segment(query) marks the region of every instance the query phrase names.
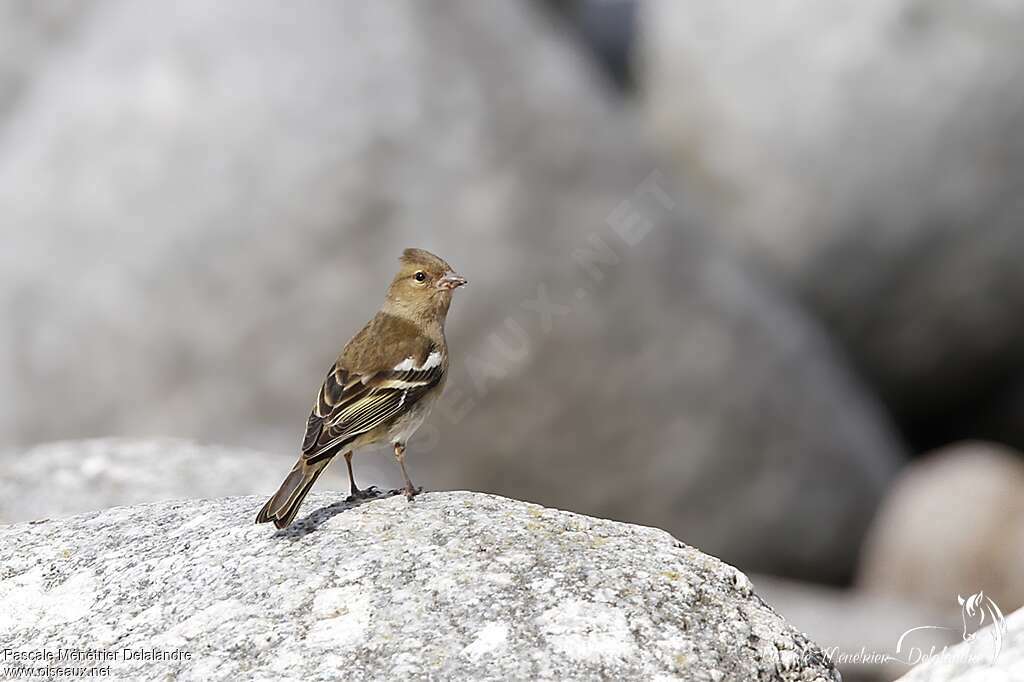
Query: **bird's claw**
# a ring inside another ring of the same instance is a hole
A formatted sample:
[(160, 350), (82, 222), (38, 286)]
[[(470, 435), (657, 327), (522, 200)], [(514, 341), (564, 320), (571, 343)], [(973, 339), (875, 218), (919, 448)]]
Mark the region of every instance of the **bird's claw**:
[(413, 488), (411, 487), (406, 487), (388, 490), (389, 496), (403, 495), (410, 501), (417, 495), (421, 494), (423, 491), (423, 486)]
[(361, 500), (374, 499), (383, 495), (383, 493), (376, 488), (378, 487), (372, 485), (364, 489), (357, 489), (351, 492), (346, 501), (348, 502), (352, 502)]

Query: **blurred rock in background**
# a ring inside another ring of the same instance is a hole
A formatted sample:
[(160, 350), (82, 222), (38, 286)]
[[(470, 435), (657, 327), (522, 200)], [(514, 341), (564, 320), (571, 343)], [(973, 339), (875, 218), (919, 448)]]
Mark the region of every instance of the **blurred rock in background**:
[(51, 0), (43, 3), (32, 0), (4, 0), (0, 5), (0, 96), (0, 128), (9, 111), (13, 109), (20, 95), (30, 88), (34, 77), (45, 70), (45, 62), (57, 54), (68, 42), (72, 41), (77, 29), (83, 24), (96, 0)]
[(995, 442), (1019, 444), (1024, 442), (1024, 368), (1008, 374), (1001, 383), (1002, 387), (966, 409), (953, 420), (950, 428), (962, 432), (978, 433), (985, 434), (986, 438)]
[(913, 668), (895, 682), (1019, 682), (1022, 678), (1021, 673), (1024, 668), (1024, 609), (1006, 615), (1004, 624), (991, 623), (977, 632), (975, 638), (967, 638), (948, 650), (943, 650), (941, 655), (931, 657), (925, 662)]
[[(803, 632), (813, 633), (822, 649), (839, 668), (844, 682), (890, 682), (907, 671), (907, 664), (884, 659), (897, 653), (895, 649), (902, 634), (909, 629), (928, 624), (943, 628), (928, 632), (928, 645), (934, 644), (938, 649), (962, 641), (960, 610), (954, 597), (939, 605), (923, 604), (891, 594), (885, 595), (872, 594), (859, 589), (840, 589), (756, 575), (750, 577), (757, 590), (776, 611)], [(861, 651), (883, 655), (853, 657)]]
[(1006, 613), (1024, 606), (1024, 463), (1019, 453), (992, 444), (963, 443), (945, 449), (907, 467), (886, 497), (866, 542), (858, 581), (865, 591), (934, 606), (950, 606), (956, 598), (983, 590)]
[(596, 63), (618, 88), (625, 91), (631, 90), (634, 84), (633, 53), (636, 29), (637, 0), (543, 0), (542, 4), (557, 12), (566, 24), (574, 30), (577, 38), (593, 56)]
[(909, 0), (825, 3), (800, 0), (758, 6), (690, 0), (654, 0), (640, 4), (638, 72), (646, 112), (659, 145), (695, 193), (709, 201), (716, 228), (758, 266), (787, 283), (837, 333), (871, 385), (878, 389), (914, 444), (922, 448), (960, 438), (1012, 433), (1015, 446), (1024, 447), (1024, 430), (998, 418), (971, 414), (977, 402), (1001, 394), (1024, 368), (1024, 272), (1019, 257), (1024, 249), (1024, 62), (1024, 5), (993, 0), (965, 3)]
[[(252, 494), (271, 495), (277, 488), (288, 471), (281, 456), (247, 449), (198, 444), (178, 439), (140, 439), (111, 438), (49, 443), (20, 452), (0, 453), (0, 524), (69, 516), (85, 512), (178, 498), (209, 498)], [(326, 470), (319, 483), (325, 489), (349, 491), (346, 469), (342, 466)]]
[(594, 72), (533, 5), (501, 2), (425, 5), (413, 3), (193, 3), (97, 3), (65, 46), (41, 62), (0, 133), (0, 209), (7, 248), (0, 253), (0, 307), (8, 323), (0, 332), (0, 441), (19, 445), (75, 436), (167, 434), (281, 452), (281, 473), (290, 465), (315, 390), (340, 346), (376, 309), (402, 246), (435, 249), (468, 276), (472, 284), (455, 303), (449, 324), (455, 366), (446, 398), (409, 452), (413, 478), (430, 489), (463, 487), (495, 492), (596, 515), (655, 525), (747, 569), (832, 581), (850, 577), (863, 531), (903, 455), (883, 415), (812, 319), (701, 236), (706, 223), (644, 147)]

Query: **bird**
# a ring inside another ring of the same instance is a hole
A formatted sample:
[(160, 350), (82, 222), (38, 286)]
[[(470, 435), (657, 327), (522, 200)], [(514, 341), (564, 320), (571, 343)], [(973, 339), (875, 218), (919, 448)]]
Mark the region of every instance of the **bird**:
[(279, 530), (291, 524), (305, 496), (329, 463), (342, 453), (348, 469), (351, 499), (366, 499), (377, 495), (372, 486), (364, 491), (357, 487), (353, 474), (352, 459), (355, 449), (378, 443), (389, 442), (404, 479), (404, 494), (410, 502), (422, 489), (414, 486), (405, 467), (406, 444), (426, 418), (446, 385), (449, 363), (444, 327), (454, 291), (468, 282), (440, 257), (421, 248), (404, 249), (398, 270), (376, 315), (346, 344), (324, 379), (308, 418), (299, 458), (281, 485), (256, 516), (256, 523), (273, 522)]

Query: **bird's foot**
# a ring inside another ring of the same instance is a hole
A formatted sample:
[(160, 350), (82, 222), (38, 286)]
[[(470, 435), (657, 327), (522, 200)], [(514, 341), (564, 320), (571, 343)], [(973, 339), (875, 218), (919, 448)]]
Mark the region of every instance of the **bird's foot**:
[(378, 490), (376, 486), (370, 486), (365, 489), (352, 489), (350, 495), (346, 500), (346, 502), (351, 502), (370, 499), (374, 499), (383, 495), (383, 493)]
[(408, 500), (412, 500), (417, 495), (423, 492), (423, 487), (414, 487), (409, 485), (402, 488), (389, 490), (389, 495), (395, 496), (401, 494), (405, 496)]

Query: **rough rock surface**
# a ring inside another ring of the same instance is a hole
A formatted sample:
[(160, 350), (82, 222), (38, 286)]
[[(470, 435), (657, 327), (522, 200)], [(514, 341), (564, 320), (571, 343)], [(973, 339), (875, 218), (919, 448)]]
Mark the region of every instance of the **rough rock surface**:
[(866, 374), (913, 430), (943, 429), (953, 416), (1000, 386), (1008, 368), (1024, 366), (1024, 272), (1017, 257), (1024, 249), (1024, 230), (1020, 229), (1024, 202), (1024, 94), (1024, 5), (995, 0), (966, 3), (907, 0), (850, 0), (826, 3), (798, 0), (756, 6), (700, 0), (655, 0), (639, 6), (646, 106), (660, 141), (701, 197), (715, 197), (719, 228), (762, 266), (786, 278), (836, 330)]
[[(0, 442), (30, 443), (79, 436), (167, 434), (283, 452), (294, 449), (319, 383), (339, 348), (376, 310), (401, 248), (419, 245), (439, 252), (471, 279), (448, 318), (454, 369), (446, 398), (408, 451), (413, 479), (431, 489), (471, 488), (667, 529), (744, 568), (836, 580), (850, 577), (862, 534), (901, 453), (876, 407), (802, 312), (704, 243), (688, 199), (665, 192), (668, 183), (581, 58), (527, 3), (312, 2), (289, 7), (270, 1), (100, 3), (77, 33), (74, 51), (49, 62), (12, 116), (0, 155), (0, 231), (11, 246), (0, 253)], [(60, 420), (51, 416), (54, 397), (60, 397)]]
[[(99, 439), (51, 443), (20, 451), (0, 455), (0, 524), (66, 516), (113, 507), (174, 498), (205, 497), (251, 494), (271, 495), (283, 479), (294, 461), (292, 457), (239, 448), (205, 445), (174, 439)], [(321, 476), (320, 483), (324, 488), (349, 489), (345, 467), (331, 467)], [(368, 467), (361, 466), (362, 480), (370, 481)]]
[(858, 580), (870, 592), (937, 606), (956, 606), (955, 597), (983, 590), (1007, 612), (1024, 606), (1024, 463), (1020, 454), (992, 443), (965, 443), (946, 448), (906, 467), (890, 490), (873, 523), (866, 539)]
[(974, 640), (962, 642), (931, 661), (918, 665), (897, 682), (1021, 682), (1024, 678), (1024, 608), (1005, 617), (1006, 631), (1000, 636), (1001, 642), (998, 654), (993, 662), (991, 646), (994, 633), (994, 625), (977, 632)]
[(398, 496), (353, 507), (337, 503), (337, 494), (311, 494), (298, 523), (282, 533), (250, 522), (262, 499), (251, 497), (166, 502), (118, 508), (68, 519), (0, 527), (0, 636), (7, 645), (26, 651), (47, 648), (143, 649), (190, 652), (191, 661), (111, 662), (115, 675), (207, 680), (262, 679), (378, 679), (392, 676), (478, 679), (838, 680), (813, 643), (789, 626), (753, 592), (749, 580), (734, 568), (681, 543), (663, 531), (585, 517), (480, 493), (428, 493), (410, 503)]

